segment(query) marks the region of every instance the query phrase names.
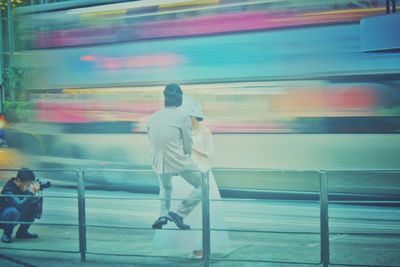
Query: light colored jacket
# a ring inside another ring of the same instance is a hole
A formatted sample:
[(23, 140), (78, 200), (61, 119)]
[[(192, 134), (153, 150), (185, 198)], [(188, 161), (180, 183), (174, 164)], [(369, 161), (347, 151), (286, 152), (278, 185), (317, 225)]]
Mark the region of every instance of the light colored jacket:
[(197, 170), (198, 168), (191, 157), (192, 151), (192, 145), (191, 122), (189, 117), (182, 109), (174, 107), (167, 107), (151, 115), (149, 119), (148, 128), (148, 135), (151, 145), (152, 166), (154, 171), (159, 174), (166, 173), (178, 173), (185, 170)]

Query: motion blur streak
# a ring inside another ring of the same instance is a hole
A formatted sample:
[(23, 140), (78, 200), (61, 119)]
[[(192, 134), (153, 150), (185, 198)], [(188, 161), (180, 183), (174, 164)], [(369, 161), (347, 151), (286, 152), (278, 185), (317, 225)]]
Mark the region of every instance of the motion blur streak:
[[(43, 5), (43, 12), (36, 12), (30, 7), (16, 8), (14, 15), (17, 34), (15, 60), (19, 65), (31, 69), (35, 74), (28, 83), (30, 109), (25, 110), (31, 119), (14, 126), (27, 131), (35, 132), (44, 148), (40, 150), (27, 134), (15, 133), (14, 145), (29, 153), (35, 154), (37, 163), (40, 167), (91, 166), (122, 167), (150, 167), (149, 145), (146, 135), (148, 115), (163, 107), (162, 92), (165, 83), (179, 82), (187, 96), (196, 98), (202, 105), (206, 117), (205, 121), (213, 131), (217, 155), (215, 167), (314, 169), (345, 169), (398, 168), (400, 164), (400, 107), (400, 54), (376, 53), (361, 53), (359, 19), (367, 16), (385, 14), (385, 1), (348, 0), (336, 1), (309, 0), (305, 1), (290, 0), (258, 1), (222, 0), (217, 1), (139, 1), (90, 7), (77, 6), (66, 9), (53, 9), (51, 5)], [(260, 189), (278, 180), (274, 177), (264, 183), (261, 178), (249, 175), (246, 179), (237, 179), (230, 173), (218, 173), (216, 177), (221, 186), (248, 189)], [(138, 187), (150, 184), (156, 188), (157, 179), (139, 177), (133, 182)], [(296, 176), (290, 183), (300, 189), (305, 181)], [(100, 182), (116, 182), (116, 177), (95, 177)]]

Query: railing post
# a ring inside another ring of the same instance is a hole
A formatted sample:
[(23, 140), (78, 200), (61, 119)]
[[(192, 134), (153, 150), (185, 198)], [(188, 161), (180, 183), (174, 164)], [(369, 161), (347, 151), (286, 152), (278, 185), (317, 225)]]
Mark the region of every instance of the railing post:
[(7, 67), (9, 68), (13, 66), (13, 57), (14, 53), (13, 42), (13, 28), (12, 23), (13, 25), (12, 16), (12, 7), (11, 0), (7, 0), (7, 29), (8, 45), (9, 59)]
[[(0, 86), (4, 85), (3, 84), (3, 76), (4, 60), (3, 56), (4, 54), (3, 47), (3, 43), (4, 42), (0, 41)], [(5, 36), (6, 36), (4, 32), (3, 34), (3, 15), (2, 17), (3, 12), (0, 11), (0, 32), (2, 37)], [(3, 94), (3, 90), (1, 90), (0, 94), (0, 101), (2, 101), (4, 100)], [(4, 104), (1, 102), (0, 105)], [(2, 111), (2, 108), (1, 109)]]
[(210, 218), (209, 195), (209, 172), (204, 172), (206, 173), (202, 173), (202, 240), (203, 258), (203, 262), (205, 267), (209, 267), (210, 251)]
[(321, 262), (323, 265), (323, 267), (328, 267), (329, 263), (329, 236), (328, 201), (328, 195), (327, 176), (325, 171), (321, 171), (320, 174), (320, 227), (321, 257)]
[(81, 261), (86, 261), (86, 224), (85, 203), (85, 190), (84, 175), (84, 171), (79, 171), (78, 174), (78, 207), (79, 229), (79, 249), (81, 256)]

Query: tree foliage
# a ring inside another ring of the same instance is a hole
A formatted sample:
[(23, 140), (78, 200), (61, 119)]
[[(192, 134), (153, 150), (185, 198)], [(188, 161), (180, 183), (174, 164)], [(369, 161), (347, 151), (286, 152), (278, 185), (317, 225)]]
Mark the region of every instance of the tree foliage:
[(3, 70), (3, 83), (5, 91), (5, 95), (4, 112), (7, 121), (12, 122), (18, 122), (24, 119), (26, 111), (30, 109), (30, 105), (27, 100), (26, 89), (28, 83), (31, 79), (34, 74), (31, 68), (24, 68), (12, 66)]

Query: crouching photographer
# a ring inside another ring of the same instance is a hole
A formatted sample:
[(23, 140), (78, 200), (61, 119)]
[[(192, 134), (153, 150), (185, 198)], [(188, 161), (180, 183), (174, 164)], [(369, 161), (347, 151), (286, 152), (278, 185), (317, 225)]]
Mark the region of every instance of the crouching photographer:
[[(30, 239), (37, 238), (38, 235), (27, 231), (36, 218), (40, 218), (42, 207), (43, 198), (36, 194), (42, 189), (50, 186), (50, 182), (43, 182), (36, 180), (33, 171), (27, 168), (23, 168), (18, 171), (17, 176), (10, 179), (4, 186), (1, 192), (0, 201), (0, 226), (3, 230), (2, 242), (7, 243), (13, 243), (12, 235), (14, 227), (20, 222), (21, 222), (16, 234), (15, 238), (20, 239)], [(13, 223), (5, 223), (8, 221)]]

